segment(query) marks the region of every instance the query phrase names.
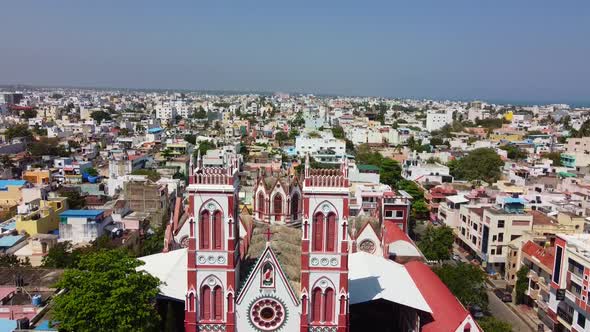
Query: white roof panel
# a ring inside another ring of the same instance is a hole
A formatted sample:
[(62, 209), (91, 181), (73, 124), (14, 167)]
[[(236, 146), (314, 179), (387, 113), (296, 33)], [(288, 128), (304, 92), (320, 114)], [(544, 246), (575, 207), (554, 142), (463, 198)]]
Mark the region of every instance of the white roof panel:
[(408, 272), (403, 265), (397, 263), (379, 256), (363, 252), (359, 252), (349, 255), (349, 282), (350, 304), (356, 304), (381, 299), (400, 304), (426, 312), (432, 313), (432, 311)]

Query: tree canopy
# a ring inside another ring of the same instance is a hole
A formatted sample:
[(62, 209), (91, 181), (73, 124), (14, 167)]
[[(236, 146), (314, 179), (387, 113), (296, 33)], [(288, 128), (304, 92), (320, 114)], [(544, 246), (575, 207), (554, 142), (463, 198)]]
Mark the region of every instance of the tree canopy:
[(511, 324), (508, 323), (491, 316), (487, 317), (485, 317), (479, 320), (478, 323), (484, 332), (511, 332), (512, 328)]
[(510, 159), (515, 160), (519, 160), (526, 159), (528, 155), (529, 154), (525, 151), (516, 146), (512, 145), (507, 145), (500, 147), (500, 149), (507, 151), (507, 157)]
[(529, 269), (525, 264), (518, 270), (516, 275), (517, 279), (515, 287), (516, 295), (516, 303), (524, 303), (526, 296), (526, 292), (529, 287), (529, 282), (528, 277)]
[(99, 111), (95, 111), (91, 113), (90, 117), (100, 124), (101, 123), (105, 120), (110, 120), (112, 119), (110, 114), (107, 112), (100, 110)]
[(441, 280), (458, 299), (464, 305), (468, 307), (476, 305), (485, 310), (488, 305), (488, 299), (485, 287), (485, 283), (486, 277), (485, 272), (478, 267), (473, 265), (460, 262), (456, 265), (452, 264), (445, 264), (439, 267), (434, 268), (433, 270)]
[(16, 124), (18, 125), (10, 126), (5, 130), (5, 135), (8, 140), (10, 140), (17, 137), (32, 137), (32, 132), (31, 132), (26, 124)]
[(418, 246), (424, 255), (429, 260), (441, 261), (450, 259), (452, 246), (454, 239), (453, 230), (449, 227), (445, 225), (444, 226), (436, 227), (429, 225), (418, 243)]
[(86, 202), (84, 197), (81, 195), (79, 191), (73, 190), (69, 190), (62, 188), (61, 189), (57, 191), (61, 197), (66, 197), (68, 206), (71, 209), (82, 209), (86, 206)]
[(149, 180), (154, 181), (154, 182), (159, 180), (161, 177), (161, 176), (156, 170), (150, 169), (139, 169), (134, 171), (130, 174), (135, 175), (146, 175)]
[(157, 330), (160, 318), (154, 304), (160, 282), (158, 279), (144, 272), (137, 272), (136, 267), (141, 266), (142, 262), (127, 255), (123, 250), (103, 250), (83, 256), (76, 268), (66, 270), (56, 286), (67, 291), (54, 299), (53, 314), (53, 319), (59, 322), (59, 330), (70, 331), (153, 331)]
[(504, 166), (504, 163), (498, 154), (493, 149), (487, 148), (480, 148), (472, 151), (462, 158), (458, 160), (454, 160), (448, 163), (451, 174), (457, 179), (461, 179), (470, 181), (477, 180), (482, 180), (491, 183), (496, 182), (501, 176), (501, 172), (500, 167)]
[(551, 160), (553, 161), (552, 166), (556, 167), (561, 166), (562, 166), (561, 161), (561, 153), (557, 152), (548, 152), (550, 153), (545, 153), (541, 155), (542, 158), (546, 158)]

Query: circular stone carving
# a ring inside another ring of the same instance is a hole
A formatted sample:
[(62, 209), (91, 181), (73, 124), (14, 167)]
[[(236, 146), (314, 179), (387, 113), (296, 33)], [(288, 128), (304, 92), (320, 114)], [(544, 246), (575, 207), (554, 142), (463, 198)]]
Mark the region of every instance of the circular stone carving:
[(327, 258), (322, 258), (321, 261), (321, 265), (323, 266), (327, 266), (329, 263), (329, 259)]
[(214, 256), (210, 256), (208, 258), (208, 262), (211, 264), (213, 264), (217, 261), (216, 260)]
[(215, 205), (213, 203), (209, 203), (207, 206), (208, 209), (212, 211), (213, 210), (215, 209)]
[(324, 204), (322, 208), (322, 210), (326, 213), (330, 211), (330, 208), (328, 204)]
[(321, 281), (320, 282), (320, 286), (323, 288), (327, 286), (327, 281), (323, 280)]
[(265, 331), (274, 331), (280, 329), (286, 320), (287, 312), (284, 305), (280, 300), (273, 298), (262, 298), (254, 301), (250, 306), (248, 310), (248, 315), (250, 323), (257, 329)]
[(180, 246), (183, 248), (188, 248), (189, 244), (189, 238), (187, 235), (185, 238), (184, 236), (180, 242)]
[(221, 264), (224, 264), (225, 262), (225, 258), (222, 256), (218, 256), (217, 258), (217, 262)]
[(311, 263), (312, 265), (317, 266), (319, 264), (319, 260), (316, 258), (312, 258)]
[(375, 243), (372, 241), (367, 239), (365, 240), (364, 240), (360, 243), (359, 248), (362, 251), (369, 253), (374, 253), (375, 251)]
[(198, 258), (198, 262), (202, 264), (206, 263), (207, 260), (206, 259), (204, 256), (199, 256)]
[(209, 278), (207, 282), (210, 286), (212, 286), (216, 284), (216, 282), (214, 278)]
[(339, 265), (338, 264), (338, 260), (336, 258), (332, 258), (330, 261), (330, 265), (335, 266)]

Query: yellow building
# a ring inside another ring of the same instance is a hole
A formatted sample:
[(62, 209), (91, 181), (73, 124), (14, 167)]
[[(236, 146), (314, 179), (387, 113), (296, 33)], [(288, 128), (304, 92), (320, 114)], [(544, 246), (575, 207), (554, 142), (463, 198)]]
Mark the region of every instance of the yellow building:
[(32, 236), (39, 234), (46, 234), (59, 228), (59, 214), (68, 209), (67, 204), (67, 199), (63, 197), (57, 197), (46, 201), (44, 200), (36, 200), (26, 205), (20, 205), (18, 213), (15, 217), (16, 223), (16, 230), (20, 233), (25, 232)]
[(51, 181), (51, 174), (49, 170), (35, 169), (37, 170), (28, 170), (24, 172), (22, 178), (27, 181), (34, 184), (41, 185), (45, 185), (50, 183)]
[(508, 121), (512, 121), (513, 117), (513, 112), (511, 111), (509, 111), (504, 114), (504, 119)]
[(22, 198), (22, 194), (21, 190), (28, 182), (24, 180), (0, 180), (0, 206), (12, 206), (20, 204)]

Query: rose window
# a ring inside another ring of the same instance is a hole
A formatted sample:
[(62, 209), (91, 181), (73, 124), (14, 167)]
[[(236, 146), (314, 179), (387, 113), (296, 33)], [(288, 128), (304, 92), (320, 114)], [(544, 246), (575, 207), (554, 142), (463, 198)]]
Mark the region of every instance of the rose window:
[(257, 328), (266, 331), (272, 331), (281, 327), (285, 320), (286, 314), (285, 308), (283, 304), (277, 300), (272, 298), (264, 298), (256, 301), (250, 306), (250, 322)]

